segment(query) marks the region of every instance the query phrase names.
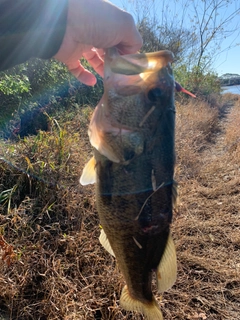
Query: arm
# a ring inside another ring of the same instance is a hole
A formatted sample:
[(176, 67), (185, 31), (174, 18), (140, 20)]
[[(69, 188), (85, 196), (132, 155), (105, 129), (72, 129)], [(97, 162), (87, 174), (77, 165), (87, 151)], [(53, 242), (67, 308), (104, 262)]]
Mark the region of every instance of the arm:
[(67, 0), (4, 0), (0, 2), (0, 70), (3, 70), (25, 61), (32, 57), (37, 57), (46, 59), (51, 57), (56, 54), (60, 47), (66, 30), (67, 14)]
[(103, 61), (104, 49), (111, 47), (116, 46), (122, 54), (134, 53), (142, 46), (142, 38), (137, 30), (133, 19), (131, 15), (115, 6), (106, 0), (0, 0), (0, 70), (3, 70), (19, 63), (23, 62), (32, 57), (47, 58), (54, 57), (58, 60), (66, 64), (68, 68), (73, 74), (80, 81), (88, 85), (93, 85), (97, 82), (94, 75), (83, 67), (80, 61), (81, 56), (86, 58), (93, 68), (101, 75), (103, 75)]

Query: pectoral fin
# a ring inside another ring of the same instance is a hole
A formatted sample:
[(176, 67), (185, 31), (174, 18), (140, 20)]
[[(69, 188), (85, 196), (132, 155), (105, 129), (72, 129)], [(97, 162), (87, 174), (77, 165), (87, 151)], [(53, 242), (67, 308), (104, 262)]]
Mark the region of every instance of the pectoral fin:
[(159, 265), (156, 272), (157, 276), (157, 282), (158, 292), (162, 292), (166, 291), (172, 287), (176, 280), (177, 274), (177, 263), (175, 246), (172, 237), (170, 233), (168, 239), (165, 249), (165, 250)]
[(99, 238), (99, 240), (102, 245), (111, 255), (115, 257), (115, 255), (112, 249), (108, 239), (103, 229), (102, 228)]
[(129, 311), (136, 311), (144, 314), (146, 320), (163, 320), (162, 312), (161, 311), (155, 299), (153, 297), (153, 300), (148, 303), (144, 303), (131, 297), (128, 290), (127, 286), (125, 286), (122, 291), (122, 293), (120, 299), (120, 304), (124, 310)]
[(96, 172), (95, 168), (96, 164), (96, 161), (94, 157), (92, 157), (85, 166), (83, 170), (82, 174), (80, 178), (80, 184), (84, 186), (90, 184), (94, 184), (96, 181)]

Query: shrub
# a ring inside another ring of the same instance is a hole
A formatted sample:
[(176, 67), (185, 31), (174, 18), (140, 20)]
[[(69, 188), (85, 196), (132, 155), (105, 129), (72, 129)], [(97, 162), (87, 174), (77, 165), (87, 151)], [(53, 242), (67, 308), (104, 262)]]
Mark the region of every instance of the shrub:
[(219, 94), (220, 94), (221, 90), (221, 85), (219, 80), (216, 74), (215, 73), (208, 70), (207, 69), (205, 73), (201, 68), (195, 67), (190, 71), (188, 69), (187, 65), (183, 64), (183, 65), (176, 66), (174, 69), (174, 74), (177, 81), (181, 83), (182, 86), (187, 88), (190, 91), (195, 94), (199, 97), (206, 99), (209, 95), (214, 93)]

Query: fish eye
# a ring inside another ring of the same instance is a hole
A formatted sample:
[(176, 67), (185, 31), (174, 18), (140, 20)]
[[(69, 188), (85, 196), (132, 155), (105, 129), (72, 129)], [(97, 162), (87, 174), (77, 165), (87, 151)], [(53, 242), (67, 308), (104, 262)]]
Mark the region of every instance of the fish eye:
[(160, 98), (161, 98), (162, 94), (162, 90), (161, 89), (157, 87), (158, 88), (155, 88), (151, 89), (148, 93), (148, 99), (153, 102), (154, 102)]

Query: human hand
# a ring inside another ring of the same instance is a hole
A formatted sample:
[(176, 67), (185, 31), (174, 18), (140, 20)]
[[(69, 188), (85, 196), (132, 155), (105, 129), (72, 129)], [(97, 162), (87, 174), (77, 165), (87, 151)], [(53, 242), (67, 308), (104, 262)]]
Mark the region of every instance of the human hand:
[(104, 49), (111, 47), (116, 46), (122, 54), (126, 54), (135, 53), (142, 45), (142, 39), (136, 28), (134, 21), (131, 15), (110, 3), (105, 0), (69, 0), (67, 24), (65, 35), (61, 47), (54, 57), (58, 60), (66, 64), (70, 72), (80, 81), (88, 85), (93, 85), (97, 82), (94, 75), (83, 67), (79, 60), (83, 56), (96, 71), (103, 77), (103, 63)]

